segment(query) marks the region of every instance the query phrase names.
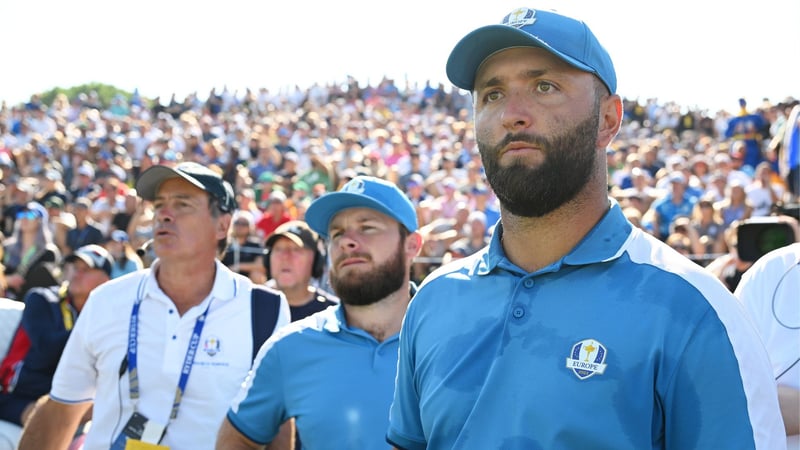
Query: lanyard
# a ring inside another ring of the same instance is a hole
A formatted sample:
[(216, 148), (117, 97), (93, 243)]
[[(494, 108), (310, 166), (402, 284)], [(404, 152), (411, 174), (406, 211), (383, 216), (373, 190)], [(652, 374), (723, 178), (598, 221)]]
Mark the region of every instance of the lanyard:
[[(170, 419), (175, 419), (186, 387), (200, 339), (201, 333), (211, 304), (210, 300), (207, 308), (196, 320), (194, 328), (184, 360), (172, 408)], [(130, 398), (134, 400), (139, 399), (139, 390), (137, 366), (138, 319), (140, 306), (142, 301), (141, 288), (132, 309), (129, 329), (128, 352), (128, 366)]]

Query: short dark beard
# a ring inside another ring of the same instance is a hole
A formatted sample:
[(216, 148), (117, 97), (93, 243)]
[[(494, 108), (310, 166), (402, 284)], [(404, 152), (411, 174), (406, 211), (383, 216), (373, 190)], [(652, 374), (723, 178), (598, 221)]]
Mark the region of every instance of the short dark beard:
[[(497, 196), (502, 206), (512, 214), (523, 217), (542, 217), (575, 198), (594, 174), (597, 164), (596, 145), (599, 121), (599, 104), (596, 103), (594, 112), (588, 118), (562, 133), (551, 137), (524, 133), (506, 135), (504, 139), (494, 146), (478, 139), (478, 143), (487, 179)], [(513, 142), (526, 142), (539, 146), (546, 155), (541, 166), (531, 168), (519, 161), (513, 161), (507, 167), (500, 166), (497, 157), (501, 149)]]
[[(389, 260), (367, 273), (361, 273), (340, 277), (335, 269), (330, 271), (330, 281), (333, 291), (345, 305), (364, 306), (375, 303), (385, 298), (402, 287), (407, 278), (404, 245), (404, 240), (401, 238), (395, 253)], [(369, 255), (360, 255), (366, 257)]]

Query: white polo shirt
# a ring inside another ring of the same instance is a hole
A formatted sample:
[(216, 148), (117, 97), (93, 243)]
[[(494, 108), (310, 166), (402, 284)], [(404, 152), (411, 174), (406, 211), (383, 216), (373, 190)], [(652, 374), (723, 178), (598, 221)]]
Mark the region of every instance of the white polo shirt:
[(735, 293), (736, 297), (741, 301), (752, 318), (766, 346), (778, 384), (800, 389), (800, 321), (800, 243), (795, 243), (775, 250), (759, 258), (742, 277)]
[[(69, 339), (55, 374), (51, 392), (51, 398), (64, 403), (78, 403), (94, 401), (93, 422), (85, 444), (85, 450), (107, 449), (133, 412), (134, 406), (130, 396), (128, 370), (121, 373), (121, 365), (127, 354), (132, 308), (137, 298), (141, 298), (138, 325), (137, 362), (139, 389), (136, 411), (161, 424), (168, 424), (166, 435), (161, 443), (174, 450), (213, 448), (218, 430), (230, 403), (251, 367), (252, 343), (250, 296), (251, 280), (234, 273), (217, 261), (216, 275), (211, 293), (202, 303), (179, 315), (174, 304), (158, 286), (155, 276), (158, 264), (157, 260), (151, 269), (142, 270), (105, 283), (92, 292)], [(197, 318), (207, 309), (208, 313), (188, 381), (176, 419), (169, 420), (181, 371)], [(288, 303), (282, 298), (277, 329), (291, 320)]]

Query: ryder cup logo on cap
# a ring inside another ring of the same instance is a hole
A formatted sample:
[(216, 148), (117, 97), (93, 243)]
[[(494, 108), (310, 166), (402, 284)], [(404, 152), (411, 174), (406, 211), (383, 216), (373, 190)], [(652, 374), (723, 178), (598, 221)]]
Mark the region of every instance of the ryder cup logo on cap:
[(418, 227), (416, 211), (410, 200), (394, 183), (371, 176), (357, 176), (343, 186), (339, 191), (326, 194), (313, 201), (306, 211), (305, 218), (307, 224), (320, 235), (327, 238), (329, 224), (332, 218), (344, 209), (360, 207), (373, 209), (395, 219), (409, 231), (416, 231)]
[(478, 28), (461, 39), (452, 51), (446, 65), (447, 76), (454, 85), (465, 90), (473, 90), (476, 72), (480, 66), (487, 58), (500, 51), (516, 47), (537, 47), (546, 50), (575, 68), (594, 74), (604, 83), (612, 94), (616, 92), (617, 82), (614, 66), (609, 55), (586, 24), (579, 20), (551, 11), (545, 11), (526, 8), (518, 8), (505, 16), (500, 25), (491, 25)]

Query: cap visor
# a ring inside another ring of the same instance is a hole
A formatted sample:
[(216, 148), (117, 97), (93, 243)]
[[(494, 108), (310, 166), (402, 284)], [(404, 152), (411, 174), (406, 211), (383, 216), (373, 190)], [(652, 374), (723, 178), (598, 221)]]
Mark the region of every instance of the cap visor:
[(202, 190), (206, 190), (205, 186), (197, 180), (169, 167), (161, 165), (157, 165), (150, 168), (143, 173), (137, 181), (135, 189), (144, 200), (154, 200), (158, 187), (167, 179), (179, 177), (184, 179)]
[(286, 233), (281, 233), (273, 234), (268, 238), (265, 244), (265, 247), (272, 247), (277, 240), (282, 237), (286, 238), (290, 240), (299, 247), (304, 248), (306, 247), (304, 243), (300, 237), (294, 234), (289, 232), (284, 232)]
[(569, 56), (557, 51), (543, 41), (519, 29), (510, 26), (494, 24), (476, 29), (461, 39), (449, 56), (446, 66), (447, 76), (454, 85), (462, 89), (472, 91), (474, 87), (475, 75), (480, 66), (488, 57), (501, 50), (517, 47), (534, 47), (543, 48), (569, 64), (581, 70), (595, 74), (595, 70)]
[(77, 261), (75, 260), (80, 260), (87, 264), (91, 268), (96, 268), (94, 261), (89, 257), (85, 255), (79, 253), (75, 253), (66, 257), (64, 260), (65, 263), (71, 263)]
[(355, 194), (348, 192), (332, 192), (321, 197), (314, 201), (309, 207), (305, 215), (305, 219), (311, 229), (327, 239), (328, 235), (328, 226), (333, 217), (345, 209), (360, 207), (368, 208), (376, 210), (396, 220), (396, 214), (381, 203), (368, 197), (359, 194)]

